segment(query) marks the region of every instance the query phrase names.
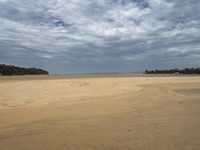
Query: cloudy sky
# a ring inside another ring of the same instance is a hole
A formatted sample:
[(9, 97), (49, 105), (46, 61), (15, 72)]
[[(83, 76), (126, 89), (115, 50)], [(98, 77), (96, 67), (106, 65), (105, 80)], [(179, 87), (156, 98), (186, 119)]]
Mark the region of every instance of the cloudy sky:
[(135, 72), (158, 68), (162, 69), (180, 67), (200, 67), (200, 0), (0, 0), (0, 63), (13, 64), (26, 67), (39, 67), (48, 70), (51, 74), (110, 72)]

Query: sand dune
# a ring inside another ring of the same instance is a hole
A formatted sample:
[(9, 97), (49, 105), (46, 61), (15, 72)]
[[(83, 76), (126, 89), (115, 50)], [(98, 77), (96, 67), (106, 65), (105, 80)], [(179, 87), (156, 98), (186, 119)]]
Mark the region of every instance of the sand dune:
[(72, 150), (174, 150), (199, 150), (200, 148), (200, 87), (200, 77), (129, 77), (87, 77), (83, 78), (77, 77), (13, 77), (0, 77), (0, 150), (63, 150), (67, 149)]

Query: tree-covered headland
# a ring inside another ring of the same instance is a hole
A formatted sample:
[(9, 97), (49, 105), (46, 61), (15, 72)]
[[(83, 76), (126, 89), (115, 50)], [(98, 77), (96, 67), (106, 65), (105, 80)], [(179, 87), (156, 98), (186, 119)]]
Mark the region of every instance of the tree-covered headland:
[(45, 70), (36, 68), (27, 68), (19, 67), (12, 65), (10, 65), (0, 64), (0, 75), (6, 76), (17, 75), (46, 75), (50, 74)]
[(200, 74), (200, 68), (186, 68), (184, 69), (175, 69), (165, 70), (161, 70), (155, 69), (157, 70), (147, 70), (146, 69), (145, 74)]

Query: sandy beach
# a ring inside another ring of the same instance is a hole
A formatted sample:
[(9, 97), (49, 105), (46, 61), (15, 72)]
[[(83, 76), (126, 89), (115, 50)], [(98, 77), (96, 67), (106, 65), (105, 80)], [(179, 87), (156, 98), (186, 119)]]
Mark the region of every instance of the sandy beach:
[(0, 150), (98, 150), (200, 150), (200, 76), (162, 76), (158, 77), (154, 76), (138, 76), (134, 77), (130, 76), (78, 77), (55, 77), (51, 76), (47, 77), (43, 76), (34, 77), (30, 76), (26, 77), (0, 77)]

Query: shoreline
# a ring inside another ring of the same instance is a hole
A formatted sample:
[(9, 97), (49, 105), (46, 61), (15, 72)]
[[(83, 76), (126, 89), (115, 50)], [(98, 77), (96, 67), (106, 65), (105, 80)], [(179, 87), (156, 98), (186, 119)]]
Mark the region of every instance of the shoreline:
[(171, 74), (85, 74), (79, 75), (79, 74), (77, 75), (24, 75), (14, 76), (0, 76), (0, 81), (7, 80), (48, 80), (65, 79), (72, 79), (89, 78), (117, 78), (136, 77), (169, 77), (200, 77), (200, 75), (196, 74), (181, 74), (177, 75)]

